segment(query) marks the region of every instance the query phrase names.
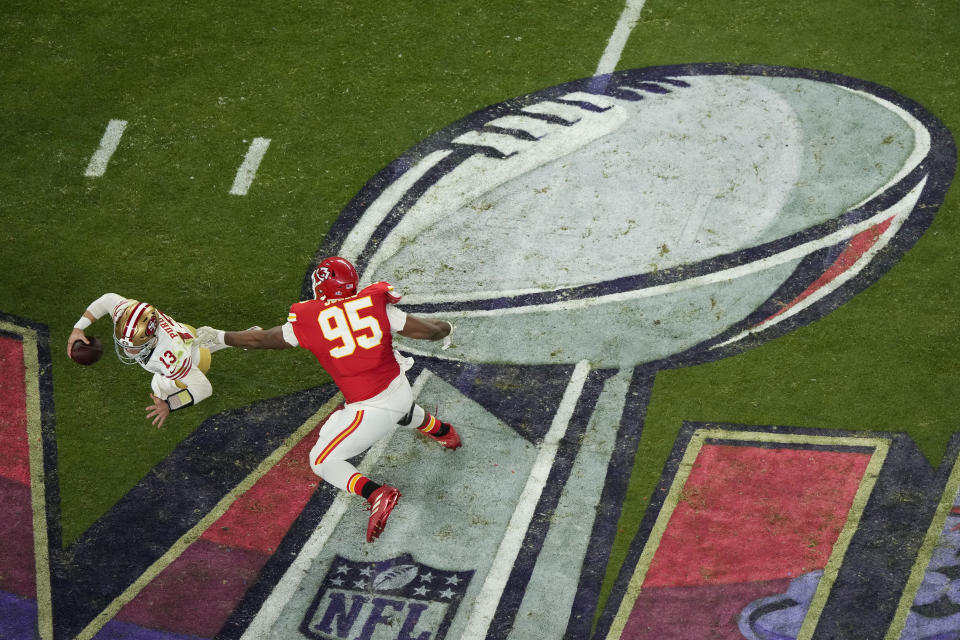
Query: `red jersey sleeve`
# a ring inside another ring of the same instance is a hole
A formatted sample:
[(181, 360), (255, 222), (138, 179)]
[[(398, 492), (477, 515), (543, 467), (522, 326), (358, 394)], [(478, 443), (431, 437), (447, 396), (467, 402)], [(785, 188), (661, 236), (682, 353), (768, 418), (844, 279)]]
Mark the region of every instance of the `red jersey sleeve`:
[(340, 389), (348, 403), (371, 398), (385, 389), (401, 372), (394, 356), (391, 331), (386, 306), (401, 299), (386, 282), (378, 282), (347, 298), (330, 300), (312, 300), (292, 305), (288, 319), (301, 346), (312, 352)]

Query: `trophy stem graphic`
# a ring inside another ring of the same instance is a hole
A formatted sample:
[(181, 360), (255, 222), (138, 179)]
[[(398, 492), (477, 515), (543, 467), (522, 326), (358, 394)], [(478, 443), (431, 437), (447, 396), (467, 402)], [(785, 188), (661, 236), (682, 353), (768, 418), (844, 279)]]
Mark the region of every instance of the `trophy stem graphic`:
[(535, 512), (536, 507), (545, 486), (560, 443), (567, 431), (575, 408), (590, 370), (589, 362), (581, 361), (575, 368), (548, 432), (509, 523), (506, 534), (500, 544), (491, 569), (487, 575), (468, 622), (464, 639), (477, 639), (485, 637), (496, 610)]
[[(316, 258), (338, 255), (354, 262), (363, 282), (385, 281), (403, 289), (402, 309), (417, 316), (451, 321), (458, 328), (447, 350), (400, 346), (432, 373), (423, 392), (465, 439), (455, 456), (429, 451), (412, 438), (394, 437), (377, 468), (404, 488), (405, 499), (377, 547), (351, 548), (339, 533), (361, 525), (349, 512), (316, 557), (284, 611), (308, 611), (311, 591), (319, 604), (300, 620), (322, 632), (336, 619), (346, 635), (355, 623), (373, 634), (389, 605), (407, 635), (433, 627), (434, 638), (588, 637), (656, 372), (726, 358), (790, 331), (834, 310), (883, 274), (927, 229), (953, 175), (956, 153), (948, 130), (920, 106), (884, 87), (827, 72), (782, 67), (717, 63), (631, 69), (565, 83), (481, 109), (421, 142), (372, 178), (343, 211)], [(384, 576), (381, 586), (408, 574), (420, 599), (343, 588), (331, 596), (328, 577), (338, 561)], [(471, 578), (453, 594), (415, 581), (440, 571)], [(403, 558), (400, 571), (380, 566), (387, 558)], [(281, 621), (270, 630), (278, 638), (293, 627)]]

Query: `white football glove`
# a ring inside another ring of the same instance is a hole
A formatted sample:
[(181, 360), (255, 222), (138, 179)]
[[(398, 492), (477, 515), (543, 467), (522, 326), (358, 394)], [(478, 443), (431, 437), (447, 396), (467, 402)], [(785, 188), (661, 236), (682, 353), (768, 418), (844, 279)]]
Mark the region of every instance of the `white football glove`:
[(441, 346), (441, 350), (448, 350), (451, 346), (451, 337), (453, 333), (455, 327), (452, 322), (447, 321), (450, 327), (450, 333), (445, 337), (443, 339)]
[(197, 329), (197, 339), (199, 346), (207, 348), (221, 346), (226, 346), (224, 339), (224, 331), (213, 328), (209, 326), (203, 326)]

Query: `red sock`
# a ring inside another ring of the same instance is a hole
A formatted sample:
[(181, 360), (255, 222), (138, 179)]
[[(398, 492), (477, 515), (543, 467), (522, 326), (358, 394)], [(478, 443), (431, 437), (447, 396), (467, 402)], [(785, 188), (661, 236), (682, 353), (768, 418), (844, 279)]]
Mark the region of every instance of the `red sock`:
[(447, 424), (440, 421), (432, 415), (428, 413), (426, 413), (423, 424), (418, 428), (421, 432), (432, 435), (441, 437), (446, 435), (449, 431), (449, 427)]
[(354, 473), (347, 482), (347, 490), (352, 493), (367, 498), (378, 488), (381, 486), (359, 473)]
[(418, 428), (421, 432), (429, 434), (435, 434), (440, 428), (441, 422), (434, 417), (434, 416), (427, 412), (423, 422)]

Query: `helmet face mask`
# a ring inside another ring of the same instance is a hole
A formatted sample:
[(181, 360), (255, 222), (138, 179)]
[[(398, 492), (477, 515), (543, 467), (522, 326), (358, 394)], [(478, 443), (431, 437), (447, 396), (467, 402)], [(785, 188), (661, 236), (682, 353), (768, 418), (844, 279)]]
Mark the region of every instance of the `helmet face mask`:
[(115, 350), (120, 361), (126, 364), (143, 364), (148, 360), (158, 342), (157, 331), (159, 321), (156, 309), (151, 305), (133, 300), (129, 303), (115, 322), (114, 331), (114, 338)]
[(356, 295), (359, 278), (355, 268), (347, 259), (336, 256), (324, 259), (317, 267), (312, 274), (312, 279), (314, 298), (319, 300), (344, 298)]

